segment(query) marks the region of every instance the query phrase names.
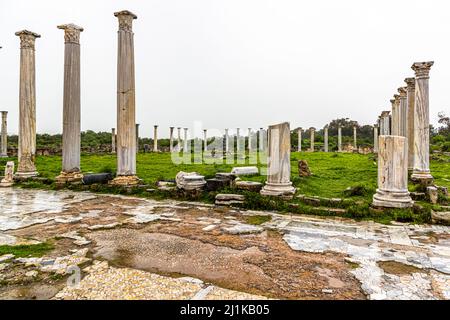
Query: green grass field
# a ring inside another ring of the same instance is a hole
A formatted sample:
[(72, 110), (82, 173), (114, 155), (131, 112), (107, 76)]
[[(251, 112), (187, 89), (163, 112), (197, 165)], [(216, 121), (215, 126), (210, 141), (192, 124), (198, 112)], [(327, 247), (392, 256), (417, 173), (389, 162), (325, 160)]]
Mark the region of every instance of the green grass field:
[[(359, 196), (368, 200), (370, 200), (376, 188), (377, 180), (377, 165), (373, 155), (365, 155), (345, 153), (303, 152), (293, 152), (291, 156), (291, 178), (299, 193), (309, 195), (315, 195), (325, 197), (344, 197), (343, 191), (348, 187), (362, 185), (368, 190), (367, 194)], [(247, 164), (182, 164), (178, 165), (173, 163), (169, 153), (140, 153), (137, 157), (137, 174), (145, 183), (152, 184), (159, 180), (174, 179), (176, 174), (180, 171), (195, 171), (207, 177), (214, 177), (216, 172), (229, 172), (235, 166), (242, 166)], [(115, 172), (116, 164), (116, 155), (81, 155), (81, 165), (83, 173)], [(39, 156), (36, 160), (37, 169), (41, 177), (54, 178), (59, 174), (61, 166), (61, 156)], [(440, 160), (431, 160), (431, 169), (437, 185), (445, 186), (450, 188), (450, 157), (441, 156)], [(313, 174), (311, 177), (303, 178), (298, 177), (297, 160), (307, 160)], [(245, 177), (245, 179), (264, 182), (265, 176)], [(17, 162), (17, 158), (0, 159), (0, 166), (4, 166), (7, 160), (13, 160)]]

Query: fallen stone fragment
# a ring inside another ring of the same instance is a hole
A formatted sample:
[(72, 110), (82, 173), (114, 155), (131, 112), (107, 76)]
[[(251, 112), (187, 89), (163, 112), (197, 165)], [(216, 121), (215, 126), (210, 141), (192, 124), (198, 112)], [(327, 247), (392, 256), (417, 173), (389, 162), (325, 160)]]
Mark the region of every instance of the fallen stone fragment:
[(89, 226), (88, 229), (91, 230), (109, 229), (110, 229), (114, 228), (120, 225), (120, 223), (116, 222), (114, 223), (102, 225), (97, 225)]
[(431, 203), (433, 204), (437, 204), (438, 200), (438, 189), (436, 187), (432, 186), (428, 186), (426, 190), (429, 197)]
[(235, 205), (239, 205), (244, 203), (245, 197), (246, 196), (235, 194), (217, 194), (215, 198), (215, 204), (218, 205), (228, 206)]
[(238, 223), (234, 225), (229, 227), (223, 227), (222, 230), (227, 233), (235, 235), (246, 234), (252, 234), (259, 233), (263, 232), (264, 228), (263, 227), (246, 224)]
[(258, 192), (262, 189), (263, 185), (263, 184), (259, 182), (250, 181), (246, 181), (238, 180), (240, 181), (235, 181), (235, 187), (240, 190), (252, 191), (253, 192)]
[(259, 171), (257, 167), (253, 166), (249, 166), (247, 167), (234, 167), (231, 172), (232, 174), (237, 176), (242, 175), (258, 175), (259, 173)]
[(6, 254), (1, 256), (0, 257), (0, 263), (2, 263), (12, 259), (15, 257), (13, 254)]
[(298, 171), (299, 177), (306, 177), (311, 176), (311, 172), (307, 162), (306, 160), (299, 160), (298, 163)]
[(446, 225), (450, 225), (450, 211), (448, 212), (443, 212), (433, 211), (432, 209), (431, 214), (432, 222), (435, 223), (441, 223)]

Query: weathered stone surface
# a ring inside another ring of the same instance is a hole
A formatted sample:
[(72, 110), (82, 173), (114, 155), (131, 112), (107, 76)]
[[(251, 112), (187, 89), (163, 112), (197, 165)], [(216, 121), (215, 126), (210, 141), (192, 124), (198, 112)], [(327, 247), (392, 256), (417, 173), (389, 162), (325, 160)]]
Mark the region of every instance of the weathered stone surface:
[(429, 199), (431, 203), (436, 204), (438, 201), (438, 189), (436, 187), (432, 186), (428, 186), (427, 188), (427, 192)]
[(0, 111), (1, 115), (1, 129), (0, 148), (0, 158), (9, 156), (8, 155), (7, 152), (7, 116), (8, 112), (6, 111)]
[(239, 205), (244, 203), (245, 198), (243, 195), (233, 194), (217, 194), (215, 198), (215, 204), (217, 205), (230, 206), (235, 205)]
[(405, 137), (395, 136), (382, 136), (379, 137), (378, 176), (378, 188), (376, 193), (373, 197), (373, 205), (381, 207), (404, 208), (413, 206), (413, 202), (410, 196), (407, 188), (408, 184), (407, 159), (407, 142)]
[(8, 161), (5, 167), (5, 172), (4, 177), (1, 181), (0, 183), (0, 187), (9, 187), (13, 185), (14, 179), (14, 162), (12, 161)]
[(206, 184), (204, 177), (195, 172), (191, 172), (189, 173), (181, 171), (176, 175), (176, 179), (175, 177), (177, 187), (180, 189), (189, 191), (190, 190), (201, 190)]
[(230, 186), (230, 182), (228, 181), (216, 178), (206, 179), (206, 190), (209, 191), (214, 191), (222, 189)]
[(446, 225), (450, 225), (450, 211), (444, 212), (440, 212), (432, 210), (431, 213), (432, 222), (435, 223), (441, 223)]
[(412, 199), (416, 201), (425, 200), (426, 198), (426, 194), (422, 192), (411, 192), (410, 195)]
[(258, 192), (263, 188), (263, 184), (259, 182), (252, 181), (248, 181), (236, 180), (234, 184), (237, 189), (242, 190), (250, 191), (254, 192)]
[(230, 173), (236, 176), (243, 175), (258, 175), (259, 173), (259, 171), (257, 167), (253, 166), (248, 166), (250, 167), (234, 167)]
[(298, 173), (300, 177), (306, 177), (311, 176), (311, 172), (309, 168), (308, 164), (306, 160), (299, 160), (298, 163)]
[(280, 124), (269, 126), (269, 150), (267, 174), (267, 181), (261, 192), (262, 195), (269, 196), (291, 196), (296, 192), (290, 180), (291, 169), (290, 164), (290, 150), (291, 146), (290, 139), (290, 130), (289, 123), (285, 122)]
[(263, 227), (246, 224), (238, 223), (234, 225), (229, 227), (223, 227), (222, 230), (227, 233), (235, 235), (238, 234), (249, 234), (260, 233), (265, 230), (264, 229)]

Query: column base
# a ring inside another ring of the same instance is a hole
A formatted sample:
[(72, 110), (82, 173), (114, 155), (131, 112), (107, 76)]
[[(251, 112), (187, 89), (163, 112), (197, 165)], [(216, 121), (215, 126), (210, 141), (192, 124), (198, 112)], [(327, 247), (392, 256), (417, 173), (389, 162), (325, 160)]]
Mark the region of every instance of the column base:
[(427, 172), (422, 172), (414, 170), (411, 176), (411, 180), (414, 182), (416, 182), (421, 184), (428, 185), (432, 184), (432, 183), (434, 179), (432, 175), (431, 175), (429, 171)]
[(9, 187), (13, 186), (13, 182), (7, 182), (1, 181), (0, 184), (0, 188), (5, 187)]
[(135, 186), (139, 184), (141, 180), (135, 175), (130, 175), (126, 176), (124, 175), (120, 175), (122, 176), (118, 176), (109, 182), (110, 185), (123, 186)]
[(377, 189), (376, 193), (373, 197), (372, 205), (375, 207), (401, 208), (407, 208), (412, 207), (414, 203), (407, 190), (403, 191), (393, 191), (383, 190)]
[(26, 179), (38, 176), (40, 174), (36, 171), (28, 172), (21, 172), (17, 171), (14, 175), (14, 178), (16, 178), (20, 180), (22, 179)]
[(83, 178), (83, 174), (80, 172), (61, 172), (60, 175), (55, 178), (55, 182), (60, 185), (67, 184), (67, 183), (72, 184), (81, 184)]
[(269, 183), (266, 182), (265, 186), (264, 186), (260, 192), (261, 195), (266, 196), (275, 196), (288, 198), (292, 198), (295, 193), (296, 189), (293, 187), (291, 182), (283, 184), (279, 184)]

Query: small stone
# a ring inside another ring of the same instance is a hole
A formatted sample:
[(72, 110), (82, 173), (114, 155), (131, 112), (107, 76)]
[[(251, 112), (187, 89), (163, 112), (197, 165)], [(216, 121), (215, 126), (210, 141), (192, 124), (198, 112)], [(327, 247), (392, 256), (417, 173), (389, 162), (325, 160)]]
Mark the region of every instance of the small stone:
[(332, 294), (333, 292), (333, 290), (329, 289), (322, 289), (322, 293)]
[(6, 254), (1, 256), (0, 257), (0, 263), (5, 262), (14, 258), (15, 256), (12, 254)]
[(33, 278), (37, 276), (38, 275), (38, 271), (34, 270), (32, 271), (30, 271), (26, 273), (25, 274), (26, 277), (30, 277)]
[(240, 190), (252, 191), (253, 192), (258, 192), (262, 189), (263, 185), (262, 183), (251, 181), (244, 181), (240, 180), (242, 181), (236, 181), (235, 183), (235, 187)]
[(311, 172), (307, 162), (306, 160), (299, 160), (298, 163), (298, 169), (299, 177), (306, 177), (311, 176)]

